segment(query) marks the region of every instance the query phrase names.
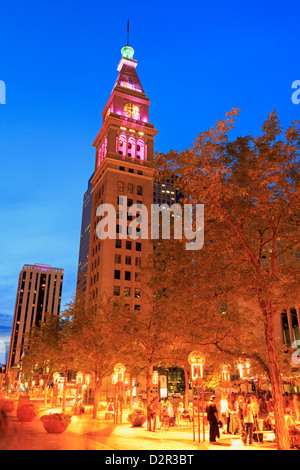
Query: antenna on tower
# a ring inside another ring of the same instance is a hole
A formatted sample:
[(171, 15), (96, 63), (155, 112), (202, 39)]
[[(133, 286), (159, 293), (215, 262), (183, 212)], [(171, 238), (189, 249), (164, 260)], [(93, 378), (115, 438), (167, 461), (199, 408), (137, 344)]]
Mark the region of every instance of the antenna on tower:
[(129, 46), (129, 20), (128, 18), (127, 29), (127, 46)]

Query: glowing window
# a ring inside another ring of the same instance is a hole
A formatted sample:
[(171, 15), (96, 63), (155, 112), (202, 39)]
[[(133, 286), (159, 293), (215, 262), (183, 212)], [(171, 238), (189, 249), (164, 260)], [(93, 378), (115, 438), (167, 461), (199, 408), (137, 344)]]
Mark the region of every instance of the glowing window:
[(100, 144), (98, 148), (97, 161), (97, 168), (100, 166), (106, 156), (107, 150), (107, 138), (105, 137), (103, 141)]
[(135, 158), (136, 147), (136, 143), (134, 138), (133, 137), (129, 137), (128, 142), (128, 154), (127, 152), (128, 157)]
[(127, 140), (125, 135), (123, 134), (122, 133), (119, 137), (118, 146), (118, 153), (121, 155), (126, 156), (126, 140)]
[(137, 145), (136, 158), (140, 160), (144, 160), (145, 158), (145, 148), (144, 141), (141, 139), (140, 138), (137, 142)]

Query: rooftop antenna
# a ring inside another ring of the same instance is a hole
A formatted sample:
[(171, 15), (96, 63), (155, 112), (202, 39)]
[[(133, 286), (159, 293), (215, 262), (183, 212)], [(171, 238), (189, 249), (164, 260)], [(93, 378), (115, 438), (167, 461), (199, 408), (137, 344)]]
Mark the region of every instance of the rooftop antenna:
[(129, 20), (128, 18), (127, 29), (127, 46), (129, 46)]

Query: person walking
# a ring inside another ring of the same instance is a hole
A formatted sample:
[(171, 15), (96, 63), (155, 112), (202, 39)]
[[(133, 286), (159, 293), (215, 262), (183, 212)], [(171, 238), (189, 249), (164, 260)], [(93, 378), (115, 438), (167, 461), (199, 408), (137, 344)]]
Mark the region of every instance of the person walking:
[(207, 415), (207, 419), (209, 423), (209, 440), (212, 444), (216, 442), (216, 438), (220, 438), (219, 428), (219, 424), (220, 420), (219, 420), (217, 408), (215, 402), (215, 396), (213, 395), (207, 405), (206, 410)]
[(227, 434), (226, 428), (228, 419), (227, 412), (228, 405), (228, 401), (226, 395), (224, 394), (221, 399), (220, 406), (220, 413), (224, 428), (223, 433), (226, 434)]
[(183, 402), (180, 402), (177, 408), (177, 425), (180, 427), (182, 423), (182, 416), (184, 412), (184, 407)]
[(157, 428), (157, 417), (159, 413), (159, 396), (155, 395), (152, 399), (150, 403), (147, 408), (147, 422), (148, 426), (147, 427), (148, 431), (152, 431), (155, 432)]
[(248, 437), (249, 437), (249, 445), (252, 445), (253, 441), (253, 431), (254, 423), (255, 411), (252, 403), (250, 398), (248, 398), (245, 403), (243, 415), (244, 415), (244, 440), (243, 438), (244, 446), (245, 444), (246, 446)]

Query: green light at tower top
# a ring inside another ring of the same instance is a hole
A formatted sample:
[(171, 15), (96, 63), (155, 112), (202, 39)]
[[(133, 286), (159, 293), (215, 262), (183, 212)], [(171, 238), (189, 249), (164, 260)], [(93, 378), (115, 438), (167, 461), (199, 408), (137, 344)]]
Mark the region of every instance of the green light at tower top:
[(130, 46), (126, 45), (128, 46), (124, 46), (121, 50), (122, 57), (123, 57), (127, 58), (132, 59), (134, 54), (134, 49)]

